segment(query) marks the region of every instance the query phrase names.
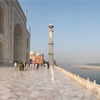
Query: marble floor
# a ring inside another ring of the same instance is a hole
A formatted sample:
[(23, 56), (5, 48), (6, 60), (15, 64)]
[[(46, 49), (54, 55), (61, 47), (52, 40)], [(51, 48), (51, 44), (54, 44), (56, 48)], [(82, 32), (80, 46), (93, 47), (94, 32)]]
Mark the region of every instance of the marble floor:
[(14, 67), (0, 67), (0, 100), (100, 100), (100, 97), (92, 93), (82, 86), (74, 81), (70, 78), (58, 70), (54, 68), (46, 69), (48, 68), (42, 67), (38, 69), (32, 69), (30, 68), (26, 71), (18, 71), (20, 70), (15, 71), (14, 68)]

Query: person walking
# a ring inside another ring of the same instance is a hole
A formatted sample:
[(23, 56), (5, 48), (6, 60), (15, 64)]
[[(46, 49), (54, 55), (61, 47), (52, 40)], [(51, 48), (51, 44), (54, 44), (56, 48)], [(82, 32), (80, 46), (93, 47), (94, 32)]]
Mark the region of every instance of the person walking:
[(17, 62), (15, 62), (14, 65), (15, 66), (15, 70), (17, 70)]
[(49, 68), (49, 61), (47, 64), (48, 70)]
[(22, 70), (24, 70), (24, 61), (22, 65)]
[(28, 64), (26, 62), (26, 70), (28, 70)]
[(21, 71), (21, 61), (19, 64), (19, 71)]
[(39, 63), (37, 63), (37, 70), (39, 67)]
[(33, 63), (32, 70), (35, 66), (35, 63)]

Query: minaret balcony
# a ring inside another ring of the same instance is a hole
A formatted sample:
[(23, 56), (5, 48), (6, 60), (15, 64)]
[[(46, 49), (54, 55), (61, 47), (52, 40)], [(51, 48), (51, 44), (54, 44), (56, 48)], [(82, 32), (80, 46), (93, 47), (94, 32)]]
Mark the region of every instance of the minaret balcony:
[(54, 45), (54, 43), (47, 43), (50, 45)]
[(54, 53), (48, 53), (48, 55), (54, 55)]

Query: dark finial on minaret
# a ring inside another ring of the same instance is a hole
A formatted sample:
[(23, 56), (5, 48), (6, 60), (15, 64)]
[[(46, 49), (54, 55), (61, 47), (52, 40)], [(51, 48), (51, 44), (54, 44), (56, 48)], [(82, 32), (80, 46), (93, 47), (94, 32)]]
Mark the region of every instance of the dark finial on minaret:
[(53, 24), (51, 23), (50, 22), (49, 28), (52, 29), (54, 28)]

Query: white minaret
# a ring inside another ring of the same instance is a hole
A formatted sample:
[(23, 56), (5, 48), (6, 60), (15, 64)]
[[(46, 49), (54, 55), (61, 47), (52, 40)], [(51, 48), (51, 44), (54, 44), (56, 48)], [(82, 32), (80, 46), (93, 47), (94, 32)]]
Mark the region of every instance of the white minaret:
[(54, 56), (53, 49), (53, 44), (54, 46), (53, 39), (53, 29), (54, 27), (52, 23), (50, 23), (49, 29), (50, 27), (49, 34), (49, 55), (48, 53), (49, 57), (49, 64), (53, 66), (53, 54)]

